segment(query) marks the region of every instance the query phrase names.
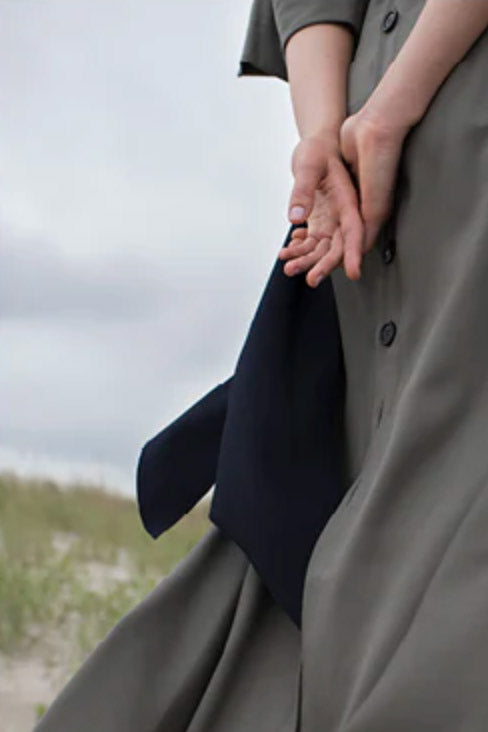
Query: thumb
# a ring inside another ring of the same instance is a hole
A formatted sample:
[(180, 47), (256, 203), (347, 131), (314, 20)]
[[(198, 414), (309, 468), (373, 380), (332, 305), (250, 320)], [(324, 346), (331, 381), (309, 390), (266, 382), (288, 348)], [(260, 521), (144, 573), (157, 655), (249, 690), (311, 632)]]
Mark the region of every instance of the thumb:
[(298, 224), (304, 222), (309, 216), (313, 208), (315, 197), (315, 192), (318, 187), (323, 174), (319, 167), (305, 166), (300, 166), (297, 170), (295, 176), (295, 181), (289, 201), (288, 214), (290, 222)]
[(368, 252), (373, 246), (378, 236), (381, 226), (379, 222), (370, 221), (366, 220), (364, 223), (363, 251), (364, 252)]

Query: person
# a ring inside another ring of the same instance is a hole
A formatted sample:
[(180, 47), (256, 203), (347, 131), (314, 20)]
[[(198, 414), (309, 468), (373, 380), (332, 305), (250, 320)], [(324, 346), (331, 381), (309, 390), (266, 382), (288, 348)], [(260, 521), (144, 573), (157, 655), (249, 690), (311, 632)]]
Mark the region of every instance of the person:
[(242, 549), (214, 527), (143, 601), (121, 619), (75, 674), (37, 725), (36, 732), (116, 732), (413, 732), (484, 732), (488, 727), (488, 588), (486, 528), (488, 524), (488, 462), (485, 431), (488, 420), (488, 333), (482, 316), (488, 309), (488, 185), (488, 99), (485, 76), (488, 65), (488, 2), (477, 0), (254, 0), (240, 65), (239, 75), (274, 75), (288, 82), (300, 139), (292, 154), (293, 187), (287, 216), (296, 227), (278, 256), (288, 277), (304, 276), (311, 289), (330, 276), (337, 304), (347, 379), (345, 406), (348, 490), (314, 545), (307, 570), (300, 630), (273, 599)]

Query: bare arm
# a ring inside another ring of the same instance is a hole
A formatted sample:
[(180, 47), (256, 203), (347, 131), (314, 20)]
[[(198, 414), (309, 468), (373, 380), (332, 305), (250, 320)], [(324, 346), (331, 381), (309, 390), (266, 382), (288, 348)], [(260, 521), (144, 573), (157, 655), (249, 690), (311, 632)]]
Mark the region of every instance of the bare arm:
[(317, 24), (303, 28), (292, 35), (285, 47), (285, 52), (290, 93), (295, 119), (300, 137), (322, 134), (338, 135), (340, 127), (346, 115), (346, 94), (347, 74), (352, 55), (353, 41), (352, 35), (347, 28), (338, 24)]
[[(314, 288), (322, 278), (321, 269), (337, 266), (343, 257), (343, 250), (348, 250), (344, 260), (348, 275), (354, 278), (359, 276), (363, 231), (356, 190), (341, 157), (339, 132), (346, 114), (348, 72), (353, 50), (353, 37), (349, 29), (340, 23), (317, 23), (303, 28), (292, 34), (285, 46), (285, 52), (292, 105), (300, 139), (292, 155), (292, 170), (295, 180), (289, 203), (288, 215), (291, 222), (299, 224), (307, 220), (307, 230), (294, 230), (292, 243), (280, 252), (280, 258), (295, 260), (285, 264), (284, 274), (292, 275), (310, 269), (307, 279), (308, 284)], [(319, 190), (326, 199), (326, 205), (317, 210), (316, 203)], [(342, 231), (345, 238), (339, 237)]]
[(433, 97), (442, 83), (488, 25), (488, 0), (427, 0), (410, 34), (370, 98), (368, 108), (384, 118), (391, 117), (391, 123), (412, 126), (417, 123), (425, 113)]
[[(427, 0), (411, 32), (370, 97), (359, 111), (345, 120), (340, 129), (340, 148), (343, 157), (351, 166), (359, 183), (360, 211), (364, 229), (362, 252), (368, 251), (373, 245), (381, 227), (388, 217), (392, 204), (398, 166), (404, 139), (409, 130), (420, 121), (442, 83), (488, 25), (488, 0)], [(320, 82), (303, 79), (306, 49), (300, 43), (300, 35), (308, 29), (302, 29), (290, 39), (287, 55), (288, 71), (293, 80), (292, 97), (296, 108), (295, 115), (304, 129), (320, 129), (320, 119), (314, 119), (313, 109), (315, 88)], [(313, 251), (310, 240), (308, 246), (297, 240), (296, 246), (282, 257), (291, 260), (284, 271), (289, 275), (308, 270), (308, 282), (316, 284), (319, 271), (326, 276), (341, 260), (337, 254), (325, 260), (318, 247)], [(353, 278), (359, 276), (359, 265), (354, 250), (348, 245), (347, 228), (339, 222), (338, 228), (342, 228), (342, 253), (346, 272)], [(328, 204), (324, 196), (316, 195), (312, 217), (317, 209), (327, 210)], [(356, 263), (346, 266), (348, 248), (351, 255)], [(333, 238), (337, 248), (341, 246), (340, 235)], [(302, 84), (312, 98), (304, 98)], [(315, 60), (314, 71), (310, 70), (313, 75), (319, 65)], [(330, 110), (322, 118), (330, 120)], [(300, 230), (296, 234), (303, 239), (304, 233)], [(332, 106), (337, 105), (337, 91)]]
[(409, 130), (421, 120), (442, 83), (488, 25), (488, 0), (427, 0), (410, 34), (361, 110), (347, 119), (341, 129), (341, 149), (344, 157), (350, 164), (359, 182), (362, 218), (365, 225), (365, 252), (372, 247), (382, 225), (388, 217), (392, 204), (397, 172), (404, 139)]

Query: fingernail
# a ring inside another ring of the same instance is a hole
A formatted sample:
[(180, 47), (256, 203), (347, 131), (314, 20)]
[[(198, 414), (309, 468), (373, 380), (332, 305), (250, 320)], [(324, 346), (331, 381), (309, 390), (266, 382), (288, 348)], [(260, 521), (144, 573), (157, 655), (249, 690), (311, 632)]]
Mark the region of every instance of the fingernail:
[(305, 214), (305, 210), (304, 207), (300, 206), (295, 206), (291, 208), (290, 213), (290, 217), (293, 218), (299, 218), (299, 219), (303, 218)]
[(324, 275), (319, 275), (316, 281), (316, 285), (317, 287), (324, 278)]

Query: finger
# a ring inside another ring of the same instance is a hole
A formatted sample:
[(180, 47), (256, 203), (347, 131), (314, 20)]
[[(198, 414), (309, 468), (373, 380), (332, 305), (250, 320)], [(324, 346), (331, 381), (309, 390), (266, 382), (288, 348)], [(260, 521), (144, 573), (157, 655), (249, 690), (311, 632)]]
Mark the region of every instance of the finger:
[(287, 260), (288, 259), (293, 259), (297, 257), (308, 253), (317, 247), (318, 241), (315, 237), (307, 237), (307, 239), (303, 241), (298, 241), (281, 250), (279, 254), (281, 259)]
[(330, 245), (330, 239), (322, 239), (315, 247), (312, 251), (305, 255), (286, 263), (284, 269), (285, 274), (292, 276), (303, 272), (313, 267), (328, 250)]
[(307, 283), (312, 287), (316, 287), (325, 277), (329, 275), (331, 271), (341, 263), (343, 254), (343, 242), (340, 227), (337, 227), (334, 233), (328, 250), (325, 254), (309, 271), (306, 278)]
[(326, 253), (330, 245), (330, 239), (325, 239), (318, 242), (312, 251), (285, 264), (284, 269), (285, 274), (292, 276), (308, 270)]
[(292, 223), (299, 223), (307, 219), (311, 212), (313, 207), (315, 192), (319, 184), (323, 172), (319, 167), (310, 165), (303, 164), (297, 167), (295, 174), (295, 180), (290, 197), (288, 211), (289, 218)]
[[(297, 229), (293, 232), (288, 244), (281, 248), (280, 253), (288, 253), (294, 251), (295, 248), (300, 245), (307, 240), (310, 236), (307, 228), (300, 228), (302, 229)], [(315, 244), (317, 241), (315, 238)], [(300, 233), (295, 233), (295, 231), (298, 232)]]
[(278, 252), (278, 258), (283, 259), (289, 257), (291, 252), (295, 246), (303, 241), (307, 238), (308, 234), (307, 227), (298, 227), (293, 230), (290, 238), (287, 244), (283, 245)]
[(359, 202), (358, 193), (345, 166), (341, 165), (336, 171), (337, 184), (335, 190), (339, 215), (339, 224), (342, 236), (343, 248), (343, 262), (346, 275), (352, 279), (358, 279), (361, 273), (360, 268), (363, 252), (364, 226), (359, 209)]
[(365, 228), (359, 212), (356, 208), (350, 207), (341, 218), (341, 230), (343, 242), (343, 264), (346, 275), (353, 280), (359, 279), (361, 275), (361, 266), (363, 254), (363, 245), (365, 238)]
[(297, 242), (305, 240), (310, 234), (309, 228), (298, 228), (293, 231), (290, 241), (291, 246), (292, 245)]
[(363, 154), (359, 157), (359, 168), (360, 204), (361, 214), (365, 224), (365, 231), (364, 250), (369, 251), (376, 241), (380, 228), (388, 217), (393, 201), (393, 193), (400, 152), (396, 145), (388, 144), (365, 145)]

